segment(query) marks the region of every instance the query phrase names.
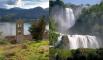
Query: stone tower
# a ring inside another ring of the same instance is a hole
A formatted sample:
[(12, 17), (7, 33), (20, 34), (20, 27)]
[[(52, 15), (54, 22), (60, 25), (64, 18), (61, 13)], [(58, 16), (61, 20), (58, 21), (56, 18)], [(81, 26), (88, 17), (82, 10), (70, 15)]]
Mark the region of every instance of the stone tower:
[(23, 40), (24, 34), (24, 24), (23, 20), (19, 19), (18, 21), (17, 19), (16, 26), (16, 41), (19, 42)]

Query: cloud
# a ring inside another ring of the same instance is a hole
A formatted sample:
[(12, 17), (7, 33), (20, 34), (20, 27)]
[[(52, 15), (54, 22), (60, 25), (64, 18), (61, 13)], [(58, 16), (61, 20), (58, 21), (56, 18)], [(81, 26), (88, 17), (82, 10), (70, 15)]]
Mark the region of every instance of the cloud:
[[(49, 0), (6, 0), (2, 1), (3, 3), (0, 7), (1, 9), (3, 6), (4, 6), (8, 9), (12, 8), (17, 7), (25, 9), (28, 9), (36, 7), (48, 8), (49, 6)], [(1, 7), (1, 6), (2, 6), (2, 7)]]

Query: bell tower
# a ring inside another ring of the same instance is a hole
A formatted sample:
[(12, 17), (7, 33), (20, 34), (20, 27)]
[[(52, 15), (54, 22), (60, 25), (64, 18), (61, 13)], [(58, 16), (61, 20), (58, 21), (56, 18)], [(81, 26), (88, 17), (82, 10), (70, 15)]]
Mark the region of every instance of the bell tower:
[(16, 41), (19, 42), (23, 40), (24, 34), (24, 24), (23, 20), (19, 19), (18, 21), (17, 19), (16, 26)]

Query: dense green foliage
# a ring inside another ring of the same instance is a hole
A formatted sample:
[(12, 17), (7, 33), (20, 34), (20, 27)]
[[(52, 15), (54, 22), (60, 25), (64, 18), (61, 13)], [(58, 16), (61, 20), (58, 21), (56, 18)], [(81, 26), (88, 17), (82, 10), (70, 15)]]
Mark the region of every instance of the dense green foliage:
[(6, 40), (2, 39), (2, 41), (0, 38), (0, 45), (2, 45), (11, 44)]
[(56, 31), (57, 29), (56, 28), (56, 24), (54, 19), (50, 18), (49, 25), (50, 31)]
[(56, 5), (64, 6), (64, 2), (59, 0), (54, 1), (50, 0), (49, 4), (50, 2), (50, 8), (51, 8)]
[(51, 17), (50, 19), (49, 24), (50, 31), (49, 29), (49, 37), (50, 45), (54, 45), (57, 40), (57, 38), (59, 35), (55, 33), (57, 31), (56, 27), (55, 20), (54, 21)]
[(75, 25), (74, 26), (71, 30), (73, 33), (86, 34), (88, 34), (93, 35), (91, 34), (96, 35), (102, 36), (101, 35), (103, 36), (103, 3), (101, 3), (99, 4), (87, 7), (82, 10), (82, 13), (77, 20)]
[(51, 57), (51, 60), (55, 59), (56, 60), (103, 60), (103, 49), (83, 49), (83, 48), (75, 50), (70, 50), (66, 49), (68, 50), (64, 49), (55, 49), (51, 48), (50, 53), (51, 51), (50, 59)]
[(41, 17), (39, 21), (40, 22), (33, 22), (30, 28), (29, 29), (30, 32), (33, 38), (33, 39), (38, 40), (39, 40), (43, 39), (43, 35), (45, 30), (46, 22), (43, 20), (46, 18), (42, 17)]
[(59, 35), (53, 32), (49, 32), (49, 39), (50, 45), (53, 45), (54, 46), (57, 41), (57, 39)]

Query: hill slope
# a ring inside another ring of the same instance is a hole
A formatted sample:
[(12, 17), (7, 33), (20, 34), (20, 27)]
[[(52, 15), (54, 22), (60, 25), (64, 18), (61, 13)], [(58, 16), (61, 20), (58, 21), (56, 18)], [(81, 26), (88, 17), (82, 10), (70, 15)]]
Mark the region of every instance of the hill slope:
[(47, 19), (48, 15), (49, 11), (48, 13), (49, 10), (48, 9), (44, 9), (40, 7), (35, 7), (37, 8), (29, 9), (23, 9), (19, 8), (5, 9), (0, 9), (0, 21), (2, 22), (6, 22), (10, 21), (11, 22), (15, 21), (20, 18), (25, 19), (27, 22), (29, 18), (29, 20), (32, 19), (37, 19), (41, 17), (42, 16), (46, 16)]

